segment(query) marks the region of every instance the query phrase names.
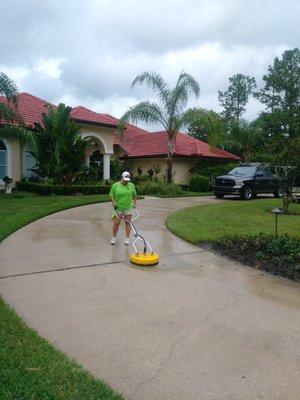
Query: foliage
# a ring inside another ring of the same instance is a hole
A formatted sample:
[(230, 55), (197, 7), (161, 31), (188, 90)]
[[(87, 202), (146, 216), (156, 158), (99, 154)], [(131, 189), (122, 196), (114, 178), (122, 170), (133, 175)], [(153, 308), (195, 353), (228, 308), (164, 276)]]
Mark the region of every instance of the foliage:
[(19, 139), (29, 143), (33, 148), (35, 144), (31, 131), (24, 126), (22, 118), (18, 112), (18, 90), (14, 82), (5, 74), (0, 72), (0, 95), (2, 95), (6, 98), (6, 102), (0, 102), (0, 119), (2, 122), (3, 126), (0, 127), (0, 139)]
[(229, 78), (230, 83), (227, 91), (223, 92), (219, 91), (218, 93), (218, 97), (220, 104), (224, 109), (223, 116), (228, 120), (235, 119), (236, 122), (239, 123), (240, 118), (245, 111), (245, 107), (248, 101), (249, 96), (254, 88), (256, 87), (255, 78), (247, 76), (239, 73)]
[(225, 254), (233, 258), (269, 272), (276, 275), (280, 275), (292, 279), (300, 279), (300, 241), (296, 239), (292, 238), (287, 235), (282, 235), (277, 237), (273, 235), (266, 235), (261, 233), (259, 235), (247, 237), (244, 236), (232, 238), (225, 238), (221, 240), (219, 247)]
[(256, 97), (266, 106), (268, 114), (272, 114), (273, 126), (269, 132), (271, 135), (288, 134), (291, 139), (299, 135), (300, 125), (300, 50), (297, 48), (283, 52), (282, 59), (276, 57), (273, 64), (268, 69), (268, 74), (264, 75), (264, 86), (260, 91), (256, 93)]
[(209, 186), (209, 178), (205, 176), (201, 175), (192, 175), (190, 181), (190, 190), (196, 192), (208, 192)]
[(140, 121), (148, 123), (159, 123), (167, 131), (168, 139), (167, 162), (167, 181), (171, 184), (173, 172), (172, 171), (175, 142), (177, 133), (183, 128), (188, 126), (195, 114), (195, 109), (185, 109), (191, 94), (198, 96), (200, 92), (199, 84), (191, 75), (181, 71), (175, 87), (172, 90), (159, 74), (147, 71), (136, 77), (131, 86), (146, 83), (155, 93), (157, 97), (157, 102), (145, 101), (138, 104), (130, 108), (121, 118), (119, 128), (124, 133), (125, 123), (129, 121), (136, 123)]
[(216, 162), (203, 160), (199, 160), (191, 169), (191, 173), (199, 174), (208, 177), (210, 183), (213, 183), (216, 176), (218, 176), (226, 174), (232, 170), (234, 168), (240, 164), (236, 162)]
[(284, 52), (281, 59), (275, 57), (273, 65), (268, 67), (268, 72), (263, 78), (264, 82), (264, 86), (260, 91), (256, 93), (256, 97), (266, 106), (266, 111), (262, 113), (259, 118), (260, 125), (264, 134), (264, 145), (269, 154), (272, 154), (272, 163), (274, 167), (281, 166), (277, 169), (279, 175), (284, 183), (283, 190), (284, 188), (283, 206), (286, 212), (292, 199), (292, 187), (294, 183), (294, 177), (300, 173), (300, 65), (300, 52), (297, 48), (293, 50), (288, 50)]
[(103, 166), (101, 165), (90, 163), (91, 164), (87, 167), (88, 166), (82, 166), (78, 172), (74, 174), (73, 184), (97, 184), (103, 180)]
[(110, 164), (110, 172), (111, 180), (115, 181), (119, 181), (121, 178), (122, 173), (125, 171), (128, 171), (132, 176), (132, 167), (131, 163), (123, 160), (119, 160), (116, 158), (112, 158)]
[(209, 143), (213, 146), (218, 145), (224, 141), (225, 129), (225, 125), (224, 121), (218, 113), (212, 110), (208, 110), (200, 108), (198, 108), (195, 113), (190, 124), (189, 123), (188, 134), (198, 139)]
[(181, 190), (179, 185), (175, 183), (167, 183), (161, 180), (159, 181), (155, 181), (145, 180), (147, 181), (140, 182), (136, 187), (137, 193), (141, 195), (177, 195), (181, 193)]
[(224, 146), (226, 150), (241, 157), (245, 161), (257, 161), (256, 154), (261, 145), (261, 141), (260, 132), (256, 124), (257, 123), (250, 123), (243, 119), (240, 119), (238, 123), (234, 120), (230, 121), (227, 125), (226, 137), (224, 141)]
[(81, 138), (79, 134), (79, 128), (75, 121), (70, 120), (71, 107), (67, 107), (63, 104), (59, 104), (58, 109), (48, 106), (48, 113), (43, 113), (43, 124), (35, 124), (35, 134), (36, 150), (32, 152), (36, 160), (36, 165), (34, 169), (35, 173), (43, 178), (53, 178), (56, 183), (69, 183), (73, 180), (75, 175), (81, 168), (84, 158), (85, 151), (89, 144), (88, 138)]
[(17, 188), (20, 190), (27, 191), (40, 194), (41, 195), (73, 195), (82, 194), (86, 195), (97, 194), (108, 194), (110, 190), (110, 186), (102, 184), (94, 185), (63, 185), (43, 184), (31, 182), (24, 182), (22, 181), (17, 183)]

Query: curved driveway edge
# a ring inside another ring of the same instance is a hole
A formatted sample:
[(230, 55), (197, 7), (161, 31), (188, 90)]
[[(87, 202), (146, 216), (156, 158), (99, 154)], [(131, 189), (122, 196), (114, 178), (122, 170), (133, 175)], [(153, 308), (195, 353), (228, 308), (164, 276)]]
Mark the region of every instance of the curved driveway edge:
[(299, 368), (300, 318), (299, 285), (240, 265), (184, 242), (166, 230), (164, 223), (169, 212), (192, 205), (218, 202), (209, 197), (167, 199), (148, 198), (139, 202), (142, 219), (137, 225), (162, 258), (158, 266), (144, 269), (132, 266), (128, 261), (129, 250), (121, 241), (114, 247), (109, 245), (111, 205), (102, 203), (66, 210), (41, 219), (21, 229), (2, 242), (0, 246), (0, 293), (33, 328), (60, 349), (78, 361), (86, 368), (131, 399), (210, 400), (297, 399), (300, 392)]

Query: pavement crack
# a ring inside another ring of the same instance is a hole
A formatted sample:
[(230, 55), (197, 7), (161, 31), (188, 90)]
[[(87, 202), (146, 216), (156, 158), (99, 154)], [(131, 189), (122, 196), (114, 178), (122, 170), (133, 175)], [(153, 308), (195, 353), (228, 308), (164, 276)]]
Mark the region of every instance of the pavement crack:
[(149, 378), (139, 384), (136, 388), (131, 395), (132, 396), (136, 395), (140, 390), (143, 387), (147, 385), (156, 379), (162, 371), (165, 366), (169, 363), (172, 358), (174, 354), (175, 349), (183, 342), (183, 340), (195, 330), (202, 326), (204, 321), (208, 321), (211, 317), (213, 315), (228, 308), (232, 307), (239, 303), (239, 299), (233, 294), (231, 294), (233, 301), (227, 304), (220, 307), (214, 309), (207, 313), (200, 323), (198, 323), (187, 330), (176, 338), (167, 354), (165, 359), (159, 365), (156, 372)]
[(127, 261), (126, 259), (121, 259), (123, 260), (114, 261), (110, 261), (101, 263), (82, 265), (78, 266), (62, 267), (51, 269), (40, 271), (35, 271), (23, 273), (0, 276), (0, 280), (10, 278), (20, 277), (32, 275), (38, 275), (48, 273), (59, 272), (77, 269), (91, 268), (96, 267), (104, 266), (112, 264), (116, 264), (123, 263)]

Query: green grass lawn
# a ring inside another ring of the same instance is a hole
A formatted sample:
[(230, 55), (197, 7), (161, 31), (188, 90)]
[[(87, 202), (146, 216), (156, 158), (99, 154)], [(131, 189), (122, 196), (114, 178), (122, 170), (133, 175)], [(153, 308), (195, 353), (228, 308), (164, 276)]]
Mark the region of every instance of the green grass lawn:
[[(247, 202), (238, 200), (226, 200), (220, 204), (205, 205), (187, 208), (173, 213), (167, 218), (166, 225), (169, 230), (190, 243), (196, 244), (210, 241), (217, 242), (223, 237), (233, 237), (239, 235), (255, 235), (261, 232), (268, 233), (274, 233), (274, 224), (275, 216), (269, 212), (273, 208), (282, 206), (281, 200), (277, 199), (258, 199)], [(278, 229), (279, 233), (286, 233), (296, 238), (300, 238), (300, 215), (282, 215), (278, 217)], [(300, 212), (300, 205), (296, 204), (292, 204), (290, 208), (291, 212)]]
[[(121, 400), (123, 397), (115, 392), (103, 382), (93, 377), (75, 362), (71, 360), (45, 340), (38, 336), (36, 332), (29, 328), (1, 298), (0, 301), (0, 400)], [(75, 196), (42, 196), (17, 192), (11, 196), (0, 195), (0, 241), (19, 228), (41, 217), (67, 208), (100, 202), (109, 200), (107, 195)]]
[(69, 208), (89, 204), (107, 201), (109, 200), (109, 195), (95, 195), (73, 196), (42, 196), (30, 193), (22, 192), (15, 192), (9, 196), (0, 193), (0, 213), (1, 217), (0, 230), (0, 242), (7, 236), (23, 226), (33, 221), (46, 215), (60, 211)]

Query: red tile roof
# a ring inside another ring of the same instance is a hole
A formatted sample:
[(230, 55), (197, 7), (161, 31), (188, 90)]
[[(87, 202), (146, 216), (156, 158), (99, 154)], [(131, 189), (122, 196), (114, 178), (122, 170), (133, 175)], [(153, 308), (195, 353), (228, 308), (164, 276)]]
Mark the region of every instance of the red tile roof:
[[(152, 132), (145, 135), (140, 135), (130, 138), (130, 133), (126, 130), (124, 134), (124, 140), (122, 144), (125, 149), (128, 158), (134, 158), (160, 156), (166, 156), (167, 152), (168, 136), (166, 131)], [(178, 133), (176, 137), (174, 152), (175, 156), (185, 157), (216, 158), (224, 159), (239, 160), (240, 158), (230, 153), (218, 148), (215, 149), (206, 143), (201, 141), (186, 134)], [(127, 134), (129, 137), (126, 138)]]
[[(53, 106), (52, 104), (30, 94), (24, 92), (19, 94), (18, 99), (18, 113), (22, 116), (24, 124), (31, 128), (34, 126), (34, 123), (42, 123), (42, 113), (47, 112), (47, 105), (50, 104)], [(0, 96), (0, 102), (5, 103), (7, 102), (5, 97)]]
[[(21, 92), (18, 97), (18, 109), (19, 113), (23, 118), (25, 124), (29, 127), (33, 127), (35, 122), (38, 123), (42, 123), (42, 113), (47, 112), (46, 105), (51, 104), (54, 108), (56, 106), (48, 102), (25, 92)], [(117, 127), (118, 121), (117, 119), (106, 114), (100, 114), (81, 106), (79, 106), (72, 109), (71, 114), (71, 118), (77, 121), (82, 123), (99, 124), (104, 126)], [(0, 97), (0, 102), (6, 102), (6, 98), (1, 96)]]
[(97, 113), (82, 106), (78, 106), (74, 108), (73, 108), (70, 115), (72, 119), (76, 120), (76, 121), (84, 123), (97, 124), (112, 127), (117, 127), (118, 123), (118, 121), (116, 118), (112, 117), (107, 114), (103, 114)]
[[(122, 139), (115, 129), (113, 135), (114, 145), (118, 146), (123, 150), (125, 158), (157, 157), (160, 156), (166, 156), (168, 137), (166, 131), (153, 132), (151, 133), (145, 130), (127, 123)], [(186, 157), (215, 158), (235, 160), (239, 160), (240, 158), (232, 154), (220, 149), (214, 149), (207, 144), (186, 134), (178, 133), (176, 139), (174, 153), (175, 156)], [(54, 108), (56, 106), (37, 97), (24, 92), (19, 94), (18, 110), (23, 119), (25, 124), (30, 128), (34, 126), (34, 123), (42, 123), (42, 113), (46, 112), (46, 105), (51, 104)], [(97, 124), (114, 128), (117, 127), (119, 120), (108, 114), (97, 113), (82, 106), (79, 106), (72, 109), (71, 114), (71, 118), (81, 123)], [(6, 102), (6, 98), (0, 96), (0, 102)]]

